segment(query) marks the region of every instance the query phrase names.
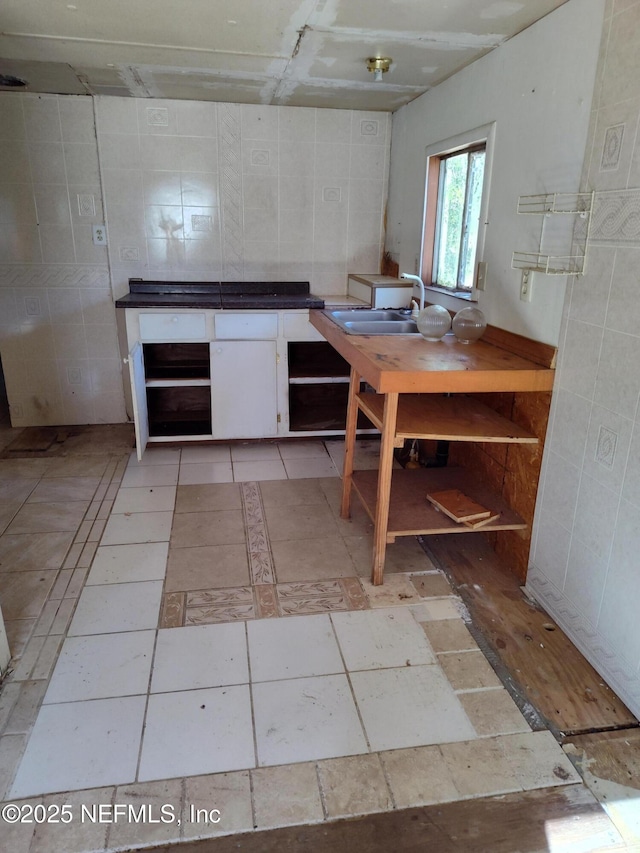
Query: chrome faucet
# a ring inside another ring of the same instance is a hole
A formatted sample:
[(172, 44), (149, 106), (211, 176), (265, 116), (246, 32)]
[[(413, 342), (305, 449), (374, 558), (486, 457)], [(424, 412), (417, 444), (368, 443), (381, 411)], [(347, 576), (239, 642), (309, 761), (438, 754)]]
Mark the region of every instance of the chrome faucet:
[(402, 273), (400, 277), (406, 279), (414, 281), (418, 283), (420, 287), (420, 299), (419, 310), (422, 311), (425, 305), (425, 293), (424, 284), (422, 280), (419, 276), (411, 274)]

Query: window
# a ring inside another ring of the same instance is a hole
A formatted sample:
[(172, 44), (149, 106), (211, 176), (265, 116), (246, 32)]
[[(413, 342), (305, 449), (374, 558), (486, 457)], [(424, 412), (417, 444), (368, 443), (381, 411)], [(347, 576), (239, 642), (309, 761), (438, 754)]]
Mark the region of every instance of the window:
[(426, 284), (468, 298), (473, 291), (477, 261), (482, 259), (482, 246), (484, 235), (484, 211), (486, 207), (487, 139), (478, 139), (477, 135), (473, 142), (448, 146), (444, 142), (428, 151), (425, 209), (422, 258), (422, 277)]

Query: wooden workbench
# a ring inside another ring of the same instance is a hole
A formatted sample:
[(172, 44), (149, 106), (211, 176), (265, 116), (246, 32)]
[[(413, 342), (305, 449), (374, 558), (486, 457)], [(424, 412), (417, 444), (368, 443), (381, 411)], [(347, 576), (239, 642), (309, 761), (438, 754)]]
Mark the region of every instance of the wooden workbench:
[[(483, 340), (469, 345), (461, 344), (451, 334), (435, 344), (417, 336), (359, 336), (346, 334), (324, 311), (310, 311), (310, 322), (351, 365), (343, 477), (342, 517), (350, 516), (351, 493), (354, 488), (374, 524), (372, 583), (382, 584), (386, 546), (402, 535), (467, 532), (471, 530), (437, 511), (426, 499), (426, 493), (455, 487), (498, 514), (498, 518), (481, 529), (488, 531), (524, 529), (527, 525), (505, 502), (459, 468), (424, 469), (392, 473), (394, 447), (401, 446), (406, 438), (432, 438), (463, 442), (536, 443), (538, 438), (469, 395), (479, 392), (543, 392), (552, 390), (555, 348), (489, 328)], [(381, 433), (380, 463), (378, 472), (353, 470), (358, 410), (363, 411)], [(376, 393), (361, 388), (361, 382), (366, 382)]]

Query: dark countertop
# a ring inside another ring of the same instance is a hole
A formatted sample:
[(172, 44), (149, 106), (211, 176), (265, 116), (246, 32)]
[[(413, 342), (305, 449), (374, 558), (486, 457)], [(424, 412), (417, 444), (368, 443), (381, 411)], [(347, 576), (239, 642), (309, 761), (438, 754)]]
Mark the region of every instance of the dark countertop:
[(159, 308), (246, 309), (270, 310), (324, 308), (324, 300), (309, 293), (309, 282), (161, 282), (130, 279), (130, 293), (115, 302), (117, 308)]

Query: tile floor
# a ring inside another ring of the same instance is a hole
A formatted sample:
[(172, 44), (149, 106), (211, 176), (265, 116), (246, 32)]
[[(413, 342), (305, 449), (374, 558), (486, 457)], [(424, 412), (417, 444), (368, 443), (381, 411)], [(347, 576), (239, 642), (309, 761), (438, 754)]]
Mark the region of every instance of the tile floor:
[[(339, 518), (340, 442), (303, 441), (298, 443), (149, 449), (142, 460), (105, 456), (74, 463), (71, 477), (59, 460), (0, 460), (0, 486), (9, 497), (0, 538), (0, 597), (17, 661), (0, 694), (0, 799), (50, 806), (68, 803), (79, 813), (84, 804), (145, 804), (151, 811), (170, 803), (177, 820), (166, 823), (115, 821), (10, 827), (12, 852), (109, 850), (339, 817), (581, 781), (550, 732), (531, 730), (467, 630), (462, 605), (415, 540), (401, 540), (389, 548), (386, 583), (374, 589), (368, 581), (372, 525), (356, 505), (350, 522)], [(359, 467), (376, 465), (375, 441), (359, 445)], [(193, 821), (189, 807), (220, 810), (220, 822)]]

